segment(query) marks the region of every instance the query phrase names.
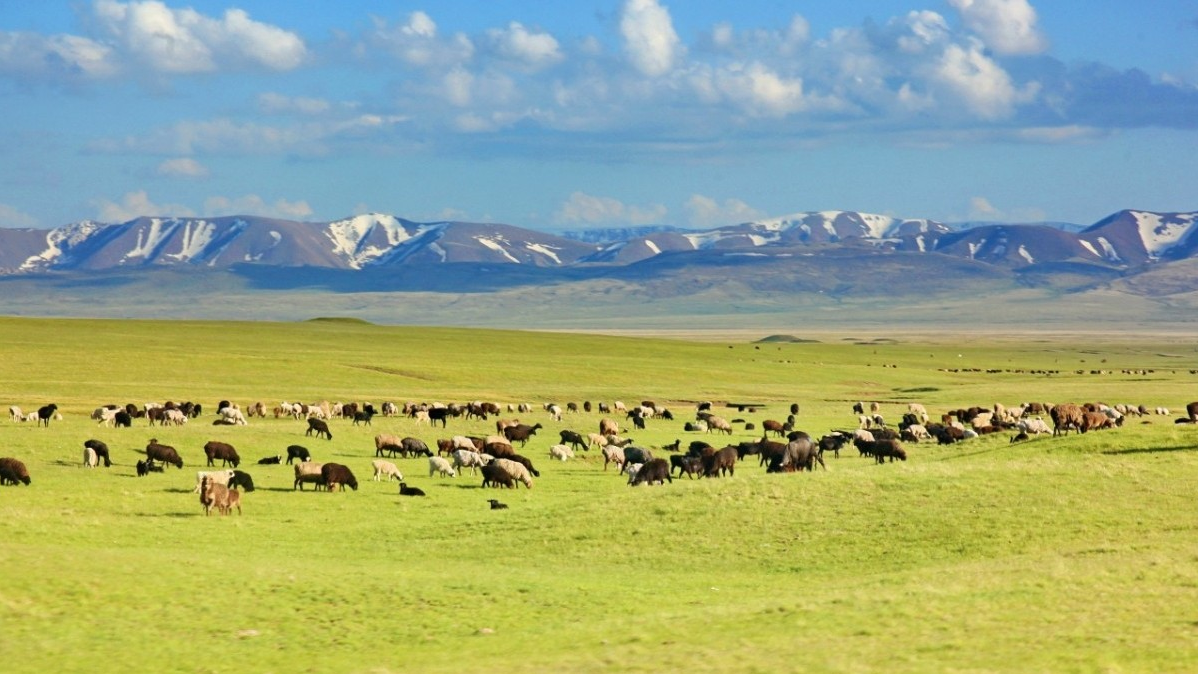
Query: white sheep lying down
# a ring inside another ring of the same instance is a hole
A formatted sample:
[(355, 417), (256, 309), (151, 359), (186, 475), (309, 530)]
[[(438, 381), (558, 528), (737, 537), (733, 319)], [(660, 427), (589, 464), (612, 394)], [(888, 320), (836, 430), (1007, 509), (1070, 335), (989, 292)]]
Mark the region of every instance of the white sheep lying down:
[(572, 450), (569, 446), (562, 444), (559, 444), (549, 447), (549, 455), (551, 459), (556, 459), (564, 462), (571, 458), (574, 458), (574, 454)]
[(393, 462), (377, 459), (372, 461), (372, 465), (374, 472), (373, 480), (380, 481), (384, 476), (389, 483), (392, 477), (402, 482), (404, 478), (398, 468)]
[(456, 477), (456, 471), (446, 458), (438, 456), (433, 456), (429, 458), (429, 475), (432, 477), (439, 473), (443, 476)]
[(210, 471), (198, 471), (196, 475), (196, 485), (192, 493), (200, 493), (201, 485), (205, 477), (209, 478), (213, 483), (223, 485), (227, 487), (229, 481), (233, 476), (234, 472), (231, 468), (226, 470)]

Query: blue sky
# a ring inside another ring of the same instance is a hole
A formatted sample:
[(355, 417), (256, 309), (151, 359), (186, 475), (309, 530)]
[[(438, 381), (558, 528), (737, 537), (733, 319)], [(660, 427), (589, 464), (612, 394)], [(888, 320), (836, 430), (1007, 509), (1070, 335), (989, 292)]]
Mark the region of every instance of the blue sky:
[(1122, 208), (1168, 211), (1198, 210), (1198, 1), (875, 0), (847, 3), (747, 0), (731, 3), (656, 0), (431, 2), (356, 0), (300, 4), (275, 0), (177, 2), (100, 0), (73, 2), (0, 0), (0, 226), (50, 228), (86, 218), (118, 223), (142, 215), (261, 215), (322, 222), (372, 210), (420, 221), (452, 219), (500, 222), (547, 230), (648, 223), (708, 227), (811, 210), (842, 209), (943, 220), (1065, 221), (1088, 224)]

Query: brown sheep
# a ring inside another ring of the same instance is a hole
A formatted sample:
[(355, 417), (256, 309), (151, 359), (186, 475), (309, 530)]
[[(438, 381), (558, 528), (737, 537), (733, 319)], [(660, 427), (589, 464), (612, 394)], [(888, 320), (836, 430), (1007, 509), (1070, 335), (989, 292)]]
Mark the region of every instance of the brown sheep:
[(21, 483), (27, 486), (31, 484), (31, 479), (24, 463), (15, 458), (10, 457), (0, 458), (0, 485)]
[(1078, 405), (1070, 403), (1064, 403), (1055, 406), (1049, 411), (1054, 423), (1053, 436), (1062, 435), (1066, 435), (1070, 427), (1076, 430), (1080, 431), (1083, 421), (1083, 411)]

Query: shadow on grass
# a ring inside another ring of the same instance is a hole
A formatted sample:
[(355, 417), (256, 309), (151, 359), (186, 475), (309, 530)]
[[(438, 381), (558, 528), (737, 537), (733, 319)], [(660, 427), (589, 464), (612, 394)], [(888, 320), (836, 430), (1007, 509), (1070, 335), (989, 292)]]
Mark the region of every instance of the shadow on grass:
[(1151, 447), (1116, 450), (1110, 450), (1101, 452), (1106, 455), (1129, 455), (1151, 453), (1186, 451), (1198, 451), (1198, 446), (1191, 445), (1189, 446)]
[(185, 518), (202, 517), (204, 516), (202, 512), (189, 512), (185, 513), (181, 512), (168, 512), (164, 513), (141, 513), (142, 516), (147, 517), (172, 518)]

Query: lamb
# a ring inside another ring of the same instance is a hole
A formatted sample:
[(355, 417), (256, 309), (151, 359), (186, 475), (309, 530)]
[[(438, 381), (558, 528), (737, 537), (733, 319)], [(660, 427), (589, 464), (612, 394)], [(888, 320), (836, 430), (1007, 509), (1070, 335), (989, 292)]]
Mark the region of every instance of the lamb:
[(261, 459), (256, 462), (260, 465), (276, 465), (281, 463), (282, 459), (281, 455), (276, 455), (271, 457), (265, 457)]
[(495, 510), (508, 509), (508, 505), (500, 502), (496, 499), (489, 499), (490, 509)]
[(196, 475), (196, 484), (193, 493), (200, 493), (205, 480), (217, 484), (224, 486), (228, 486), (230, 480), (235, 472), (231, 469), (225, 469), (216, 471), (198, 471)]
[(295, 479), (293, 485), (293, 489), (297, 488), (303, 491), (303, 483), (308, 482), (314, 483), (317, 489), (325, 485), (322, 470), (323, 464), (315, 462), (307, 461), (294, 465)]
[(355, 492), (358, 488), (357, 481), (351, 470), (346, 465), (335, 463), (325, 463), (321, 469), (321, 476), (325, 484), (329, 491), (336, 491), (339, 485), (350, 486)]
[(31, 484), (31, 480), (27, 468), (24, 463), (15, 458), (9, 457), (0, 458), (0, 485), (11, 484), (15, 485), (19, 482), (27, 486)]
[(607, 437), (598, 433), (587, 433), (588, 447), (593, 446), (601, 448), (607, 445)]
[(404, 478), (398, 468), (394, 463), (379, 459), (375, 459), (371, 463), (374, 472), (373, 477), (374, 481), (379, 481), (385, 477), (386, 481), (390, 481), (393, 476), (396, 480), (402, 483)]
[(421, 497), (426, 496), (425, 492), (421, 489), (416, 487), (408, 487), (402, 480), (399, 484), (399, 494), (402, 496), (412, 496)]
[(102, 459), (105, 467), (111, 467), (110, 455), (108, 446), (102, 441), (94, 439), (90, 439), (84, 442), (84, 447), (94, 451), (97, 459)]
[(552, 459), (556, 459), (564, 462), (571, 458), (574, 458), (574, 454), (570, 447), (563, 444), (558, 444), (550, 447), (549, 450), (549, 457)]
[(98, 459), (94, 450), (89, 447), (84, 447), (83, 454), (83, 464), (85, 468), (95, 468), (98, 464)]
[(481, 454), (475, 451), (464, 449), (457, 449), (453, 454), (454, 459), (453, 464), (454, 469), (457, 470), (467, 467), (471, 469), (472, 474), (477, 474), (477, 469), (487, 464), (483, 459)]
[(495, 459), (494, 463), (504, 469), (511, 478), (518, 482), (522, 483), (530, 490), (533, 486), (532, 477), (527, 467), (517, 461), (502, 459)]
[(451, 464), (444, 457), (438, 456), (433, 456), (428, 458), (429, 464), (429, 476), (432, 477), (440, 473), (441, 476), (456, 477), (457, 473)]

